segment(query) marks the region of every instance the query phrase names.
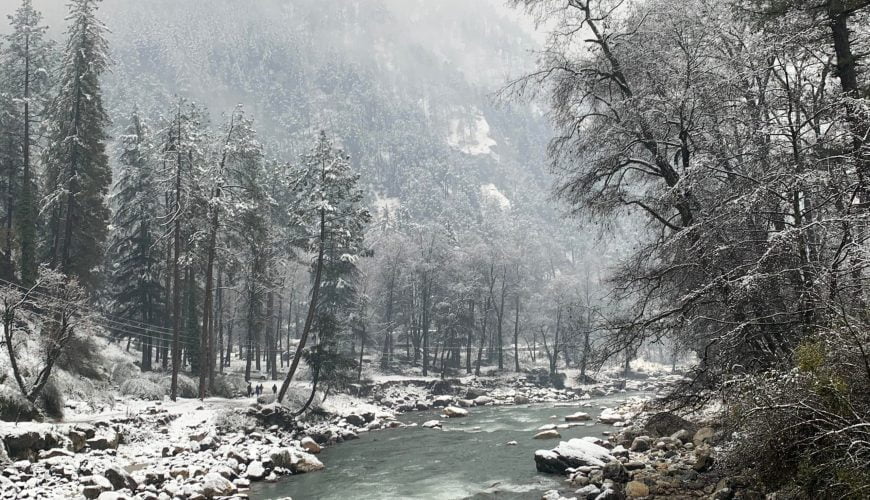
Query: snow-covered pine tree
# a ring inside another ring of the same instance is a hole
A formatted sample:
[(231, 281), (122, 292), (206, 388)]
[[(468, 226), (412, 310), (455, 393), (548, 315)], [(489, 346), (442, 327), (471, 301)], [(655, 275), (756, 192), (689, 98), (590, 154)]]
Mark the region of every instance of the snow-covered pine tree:
[[(147, 126), (136, 109), (132, 115), (124, 135), (118, 138), (120, 153), (118, 176), (114, 189), (111, 242), (108, 251), (109, 273), (113, 303), (113, 313), (117, 316), (149, 324), (155, 324), (164, 311), (165, 297), (160, 274), (163, 261), (157, 245), (161, 230), (157, 217), (159, 199), (156, 182), (154, 146)], [(151, 333), (143, 333), (139, 341), (142, 351), (141, 367), (145, 372), (152, 369), (153, 349), (157, 344)]]
[[(36, 239), (37, 224), (36, 189), (32, 150), (37, 138), (34, 124), (42, 114), (48, 101), (50, 55), (52, 51), (52, 43), (44, 38), (47, 27), (41, 24), (42, 14), (33, 7), (32, 0), (22, 0), (18, 9), (10, 17), (11, 32), (5, 36), (5, 46), (0, 55), (0, 63), (3, 67), (0, 102), (0, 132), (0, 156), (0, 166), (5, 187), (1, 204), (4, 208), (2, 254), (0, 265), (0, 275), (5, 279), (13, 279), (17, 266), (20, 280), (26, 285), (31, 284), (36, 277), (37, 272)], [(13, 253), (18, 250), (18, 262), (13, 262)]]
[(106, 199), (111, 183), (111, 173), (106, 152), (106, 128), (110, 121), (103, 105), (100, 77), (108, 67), (108, 43), (105, 37), (106, 28), (96, 15), (99, 0), (73, 0), (69, 5), (67, 41), (61, 63), (57, 94), (50, 112), (47, 149), (45, 153), (46, 193), (43, 209), (49, 218), (46, 230), (46, 252), (50, 265), (66, 274), (77, 277), (86, 289), (93, 290), (97, 279), (97, 269), (103, 258), (103, 247), (108, 233), (109, 210)]
[[(202, 191), (201, 173), (207, 170), (209, 137), (206, 111), (200, 107), (179, 98), (173, 105), (159, 146), (163, 168), (159, 190), (164, 193), (165, 211), (160, 223), (169, 228), (165, 240), (167, 244), (164, 249), (167, 262), (167, 274), (165, 278), (166, 294), (171, 305), (172, 351), (172, 378), (169, 397), (174, 401), (177, 394), (177, 375), (182, 363), (181, 350), (181, 330), (186, 326), (183, 322), (183, 300), (182, 289), (189, 290), (182, 277), (182, 270), (186, 273), (194, 266), (196, 255), (193, 251), (194, 242), (204, 234), (200, 230), (204, 216), (205, 198)], [(168, 349), (164, 346), (162, 353), (164, 367), (167, 363), (166, 353)], [(189, 285), (194, 288), (198, 284), (193, 280)], [(189, 298), (186, 291), (183, 298)], [(184, 307), (189, 313), (191, 308)]]
[(269, 247), (270, 217), (271, 204), (261, 144), (257, 140), (251, 121), (240, 114), (236, 117), (229, 145), (230, 151), (227, 161), (227, 176), (234, 187), (230, 191), (228, 209), (234, 222), (234, 237), (238, 239), (239, 250), (244, 254), (242, 269), (246, 307), (245, 378), (250, 379), (252, 363), (256, 361), (259, 369), (259, 349), (264, 327), (264, 301), (271, 286), (269, 278), (271, 251)]
[(301, 166), (294, 174), (293, 185), (297, 196), (295, 213), (301, 226), (308, 228), (310, 250), (316, 254), (312, 291), (309, 309), (297, 351), (277, 399), (282, 400), (303, 354), (308, 335), (313, 328), (319, 335), (319, 345), (305, 356), (315, 373), (312, 395), (316, 389), (318, 377), (322, 377), (330, 382), (338, 382), (353, 365), (353, 361), (347, 362), (341, 352), (339, 335), (348, 328), (344, 321), (354, 304), (355, 293), (354, 280), (357, 260), (365, 251), (363, 241), (365, 228), (372, 216), (364, 204), (364, 194), (358, 186), (359, 174), (353, 171), (347, 154), (333, 143), (322, 130), (312, 151), (303, 157)]

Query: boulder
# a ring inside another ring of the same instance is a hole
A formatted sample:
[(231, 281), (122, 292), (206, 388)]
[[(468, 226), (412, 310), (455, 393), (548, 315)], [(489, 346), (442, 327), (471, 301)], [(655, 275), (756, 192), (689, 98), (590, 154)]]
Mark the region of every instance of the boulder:
[(86, 424), (82, 423), (83, 424), (76, 424), (72, 429), (83, 434), (87, 440), (88, 439), (94, 438), (96, 434), (96, 427), (90, 424)]
[(700, 447), (695, 450), (695, 462), (692, 468), (698, 472), (703, 472), (708, 470), (712, 467), (714, 460), (712, 450), (707, 447)]
[(92, 475), (80, 479), (80, 482), (84, 485), (83, 494), (86, 498), (94, 499), (100, 496), (101, 493), (112, 490), (113, 486), (106, 477), (99, 475)]
[(602, 469), (602, 475), (604, 479), (609, 479), (617, 483), (624, 483), (630, 480), (630, 474), (622, 463), (618, 461), (613, 461), (606, 464)]
[(493, 402), (493, 398), (483, 395), (485, 396), (480, 396), (474, 399), (474, 404), (477, 406), (483, 406), (494, 403)]
[(699, 446), (703, 444), (712, 442), (715, 434), (715, 430), (710, 427), (702, 427), (696, 431), (693, 437), (693, 443), (695, 446)]
[(2, 437), (3, 442), (8, 453), (11, 459), (28, 459), (36, 450), (34, 450), (41, 438), (40, 432), (34, 431), (30, 431), (18, 429), (13, 429)]
[(466, 408), (474, 406), (474, 400), (468, 399), (459, 399), (457, 402), (460, 407)]
[(478, 387), (470, 387), (466, 389), (465, 399), (469, 399), (473, 400), (481, 396), (485, 396), (487, 392), (485, 389)]
[(600, 488), (594, 484), (590, 484), (576, 490), (575, 493), (579, 500), (592, 500), (596, 498), (601, 492)]
[(561, 437), (560, 433), (554, 429), (549, 429), (551, 430), (546, 430), (539, 432), (533, 436), (533, 439), (555, 439)]
[(669, 436), (681, 430), (687, 430), (693, 433), (698, 427), (691, 422), (671, 412), (661, 412), (653, 415), (649, 418), (644, 426), (644, 432), (648, 435), (655, 438)]
[(310, 437), (304, 437), (300, 442), (300, 444), (307, 452), (315, 454), (320, 453), (321, 447), (315, 440)]
[(685, 429), (681, 429), (670, 436), (671, 438), (684, 444), (692, 442), (693, 434), (689, 430)]
[(611, 408), (606, 408), (599, 416), (599, 422), (606, 424), (616, 424), (614, 423), (625, 421), (626, 419), (625, 415), (622, 414)]
[(527, 404), (529, 403), (529, 399), (528, 397), (524, 395), (519, 394), (514, 396), (514, 404), (520, 405)]
[(634, 439), (629, 449), (634, 452), (644, 452), (650, 450), (651, 446), (648, 436), (641, 436)]
[(591, 416), (589, 414), (582, 412), (577, 412), (570, 415), (568, 415), (564, 418), (566, 422), (579, 422), (591, 420)]
[(538, 450), (534, 453), (537, 471), (551, 473), (563, 473), (569, 468), (575, 468), (583, 466), (593, 466), (602, 467), (613, 459), (609, 450), (592, 442), (581, 439), (572, 439), (567, 442), (563, 441), (555, 448), (551, 450)]
[(324, 464), (316, 457), (310, 453), (302, 452), (297, 452), (293, 454), (290, 469), (294, 474), (305, 473), (321, 470), (324, 468)]
[(444, 409), (444, 414), (449, 418), (464, 417), (468, 415), (468, 411), (462, 408), (457, 407), (453, 406), (449, 406)]
[(98, 450), (117, 449), (120, 442), (120, 434), (113, 431), (107, 431), (94, 436), (94, 437), (87, 440), (86, 443), (91, 449)]
[(206, 498), (223, 497), (232, 495), (236, 493), (237, 487), (231, 482), (220, 474), (215, 472), (210, 472), (203, 477), (202, 484), (202, 493)]
[(631, 498), (648, 496), (650, 493), (649, 487), (645, 483), (638, 481), (631, 481), (626, 484), (625, 488), (625, 492), (626, 496)]
[(442, 395), (434, 398), (432, 405), (433, 407), (440, 408), (450, 406), (454, 402), (454, 397), (449, 395)]
[(266, 473), (264, 466), (262, 462), (258, 460), (253, 460), (247, 467), (245, 473), (245, 477), (253, 481), (257, 481), (261, 480), (265, 477)]
[(623, 500), (625, 497), (623, 493), (612, 488), (605, 487), (601, 493), (594, 499), (597, 500)]
[(345, 417), (345, 420), (350, 424), (356, 427), (363, 427), (366, 423), (365, 419), (361, 416), (354, 414), (350, 414)]
[(44, 460), (57, 457), (73, 457), (74, 453), (63, 448), (55, 448), (48, 450), (43, 450), (39, 452), (38, 457), (40, 460)]
[(427, 428), (441, 428), (442, 426), (441, 422), (438, 420), (429, 420), (420, 425), (422, 426), (420, 427)]
[(86, 446), (86, 442), (87, 438), (85, 434), (79, 431), (74, 429), (70, 429), (67, 434), (70, 441), (70, 450), (75, 453), (77, 453), (82, 450)]
[(125, 470), (118, 466), (111, 466), (105, 470), (103, 475), (111, 484), (114, 490), (128, 489), (132, 492), (136, 491), (138, 484)]

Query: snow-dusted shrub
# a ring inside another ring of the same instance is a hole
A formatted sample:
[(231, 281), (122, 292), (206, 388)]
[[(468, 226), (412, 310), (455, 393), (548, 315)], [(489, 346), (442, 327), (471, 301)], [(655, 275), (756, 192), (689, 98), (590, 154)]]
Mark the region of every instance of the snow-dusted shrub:
[[(193, 379), (182, 374), (178, 374), (177, 381), (177, 396), (184, 398), (194, 398), (198, 397), (198, 382), (194, 381)], [(163, 388), (165, 394), (170, 394), (171, 388), (171, 375), (165, 375), (162, 379), (160, 384)]]
[(764, 484), (772, 489), (790, 490), (795, 496), (813, 498), (867, 498), (870, 493), (870, 416), (870, 361), (867, 334), (858, 334), (850, 328), (829, 332), (801, 343), (794, 351), (794, 368), (774, 370), (744, 378), (736, 382), (727, 394), (731, 404), (730, 421), (736, 437), (723, 463), (733, 473), (743, 473), (746, 466)]
[(104, 350), (98, 345), (93, 335), (89, 333), (76, 336), (68, 340), (66, 352), (58, 359), (58, 368), (62, 369), (74, 374), (80, 375), (85, 378), (97, 381), (103, 381), (107, 379), (107, 374), (105, 366), (105, 361), (100, 353)]
[(224, 432), (235, 432), (243, 430), (247, 428), (253, 428), (256, 426), (256, 422), (254, 418), (244, 413), (233, 410), (225, 410), (215, 414), (213, 421), (216, 428)]
[(216, 375), (215, 378), (213, 396), (228, 398), (235, 397), (239, 395), (246, 394), (246, 383), (243, 378), (240, 376), (228, 374)]
[(18, 389), (4, 385), (0, 385), (0, 420), (7, 421), (18, 421), (41, 420), (41, 415), (37, 408), (32, 404), (22, 395)]
[(141, 370), (134, 363), (127, 361), (122, 361), (112, 364), (110, 367), (110, 378), (113, 383), (118, 385), (122, 385), (127, 381), (133, 379), (139, 379), (141, 376)]
[(146, 400), (161, 400), (166, 391), (162, 386), (151, 381), (146, 378), (140, 378), (136, 379), (130, 379), (121, 384), (120, 389), (121, 394), (135, 398)]

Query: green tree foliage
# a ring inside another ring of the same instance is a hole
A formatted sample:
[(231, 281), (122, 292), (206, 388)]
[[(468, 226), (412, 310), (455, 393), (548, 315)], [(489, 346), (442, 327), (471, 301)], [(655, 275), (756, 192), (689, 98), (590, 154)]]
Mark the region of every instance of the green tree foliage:
[(111, 173), (106, 152), (108, 116), (104, 108), (100, 77), (109, 68), (108, 45), (105, 36), (106, 28), (96, 15), (99, 0), (74, 0), (69, 5), (70, 11), (66, 45), (61, 63), (57, 94), (50, 111), (48, 142), (43, 161), (46, 168), (45, 200), (42, 209), (48, 216), (44, 245), (48, 261), (53, 267), (79, 279), (86, 288), (93, 290), (97, 283), (110, 214), (106, 199), (111, 183)]

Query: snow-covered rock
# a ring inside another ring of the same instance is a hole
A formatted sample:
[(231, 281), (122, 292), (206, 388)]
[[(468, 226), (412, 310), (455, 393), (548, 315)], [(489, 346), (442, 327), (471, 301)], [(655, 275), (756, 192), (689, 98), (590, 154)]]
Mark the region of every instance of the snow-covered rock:
[(553, 439), (560, 438), (561, 434), (557, 430), (553, 429), (548, 429), (550, 430), (546, 430), (536, 433), (533, 437), (533, 439)]
[(235, 494), (237, 490), (237, 487), (227, 479), (218, 473), (214, 472), (210, 472), (203, 477), (202, 484), (202, 493), (206, 498), (210, 498), (228, 496)]
[(300, 444), (307, 452), (315, 454), (320, 453), (321, 447), (313, 438), (306, 436), (300, 442)]
[(452, 418), (463, 417), (468, 416), (468, 411), (462, 408), (457, 407), (453, 406), (449, 406), (444, 409), (444, 413), (448, 418)]
[(571, 439), (567, 441), (563, 441), (555, 448), (551, 450), (536, 450), (535, 459), (537, 470), (541, 472), (554, 473), (564, 473), (566, 469), (584, 466), (596, 466), (600, 467), (614, 459), (608, 450), (593, 442), (582, 439)]

